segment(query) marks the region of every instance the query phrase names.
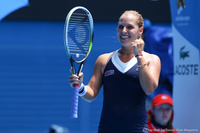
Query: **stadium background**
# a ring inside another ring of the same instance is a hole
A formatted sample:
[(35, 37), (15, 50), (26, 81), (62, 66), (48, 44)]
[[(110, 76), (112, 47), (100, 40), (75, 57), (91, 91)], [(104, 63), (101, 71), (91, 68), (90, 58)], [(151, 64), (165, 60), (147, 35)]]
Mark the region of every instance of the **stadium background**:
[(61, 0), (57, 1), (53, 0), (30, 0), (28, 6), (14, 12), (5, 18), (0, 23), (0, 103), (1, 107), (0, 112), (0, 132), (7, 133), (47, 133), (53, 123), (66, 128), (72, 133), (94, 133), (97, 131), (102, 105), (102, 90), (98, 97), (92, 103), (88, 103), (80, 99), (79, 106), (79, 119), (70, 119), (72, 91), (68, 83), (68, 78), (70, 65), (64, 49), (63, 36), (64, 20), (69, 10), (75, 6), (82, 5), (89, 9), (94, 18), (95, 28), (94, 44), (90, 55), (85, 64), (83, 71), (85, 74), (84, 83), (87, 83), (92, 74), (92, 70), (96, 59), (100, 54), (118, 49), (120, 46), (116, 36), (116, 30), (118, 17), (126, 10), (132, 9), (138, 11), (147, 19), (151, 21), (152, 26), (167, 29), (171, 32), (170, 28), (171, 19), (170, 15), (169, 0), (163, 0), (158, 1), (148, 0), (103, 0), (99, 1), (81, 0)]

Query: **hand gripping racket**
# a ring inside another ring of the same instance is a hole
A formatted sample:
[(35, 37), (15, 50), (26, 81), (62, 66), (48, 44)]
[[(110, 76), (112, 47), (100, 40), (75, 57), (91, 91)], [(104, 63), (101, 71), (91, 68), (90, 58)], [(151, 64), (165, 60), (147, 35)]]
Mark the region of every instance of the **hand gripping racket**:
[[(70, 10), (70, 11), (67, 16), (65, 21), (64, 34), (64, 39), (66, 52), (69, 58), (72, 68), (72, 73), (77, 75), (81, 72), (83, 65), (91, 50), (94, 32), (93, 19), (91, 13), (85, 8), (81, 6), (77, 6)], [(71, 116), (73, 118), (78, 118), (78, 94), (79, 84), (74, 84), (73, 87), (72, 109)], [(73, 63), (77, 63), (80, 64), (80, 65), (78, 70), (76, 74), (75, 64)]]

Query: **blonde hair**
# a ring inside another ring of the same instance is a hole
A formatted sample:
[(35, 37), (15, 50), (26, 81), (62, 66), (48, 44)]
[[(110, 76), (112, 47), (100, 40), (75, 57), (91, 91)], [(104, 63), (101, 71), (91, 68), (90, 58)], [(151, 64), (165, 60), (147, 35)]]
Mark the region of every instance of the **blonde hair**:
[[(138, 17), (138, 19), (137, 24), (139, 28), (143, 28), (144, 27), (144, 23), (142, 15), (136, 11), (132, 10), (128, 10), (124, 12), (121, 16), (125, 14), (132, 14)], [(142, 40), (142, 35), (141, 37), (140, 35), (139, 40), (143, 41), (143, 44), (144, 42), (143, 38)], [(120, 18), (121, 18), (121, 17), (120, 16)]]
[(143, 18), (141, 14), (140, 15), (137, 11), (131, 10), (127, 10), (129, 11), (126, 11), (121, 15), (126, 14), (132, 14), (138, 17), (138, 19), (137, 23), (139, 28), (143, 27), (144, 25)]

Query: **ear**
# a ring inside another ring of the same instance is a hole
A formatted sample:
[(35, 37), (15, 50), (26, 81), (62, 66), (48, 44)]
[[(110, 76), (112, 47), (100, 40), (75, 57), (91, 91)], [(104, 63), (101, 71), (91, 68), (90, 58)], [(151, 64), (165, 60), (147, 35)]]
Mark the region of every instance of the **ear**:
[(141, 36), (142, 36), (143, 32), (143, 27), (141, 27), (140, 29), (139, 27), (138, 35)]
[(142, 26), (139, 30), (142, 35), (144, 29), (143, 28)]

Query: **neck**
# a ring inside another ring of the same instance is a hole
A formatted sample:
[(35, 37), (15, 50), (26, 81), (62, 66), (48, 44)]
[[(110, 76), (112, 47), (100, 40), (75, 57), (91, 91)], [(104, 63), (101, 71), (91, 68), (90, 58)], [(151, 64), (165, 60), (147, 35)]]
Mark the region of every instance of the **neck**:
[(123, 48), (123, 47), (119, 50), (119, 54), (122, 55), (134, 55), (133, 48)]
[(118, 56), (121, 61), (125, 63), (132, 59), (134, 56), (134, 55), (133, 51), (125, 51), (121, 49), (118, 51)]
[(166, 123), (167, 124), (162, 125), (158, 123), (154, 120), (152, 120), (153, 126), (154, 124), (157, 128), (166, 129), (164, 128), (169, 128), (170, 126), (170, 122)]

